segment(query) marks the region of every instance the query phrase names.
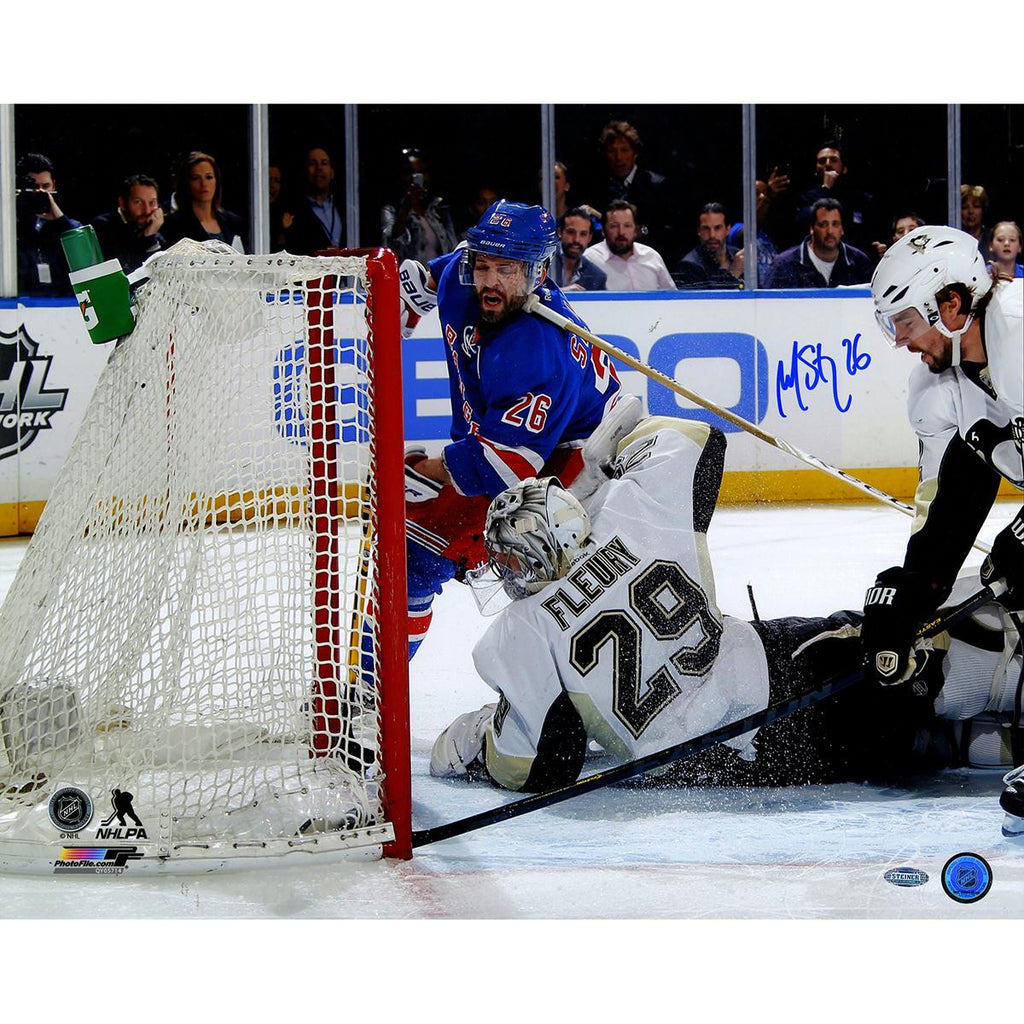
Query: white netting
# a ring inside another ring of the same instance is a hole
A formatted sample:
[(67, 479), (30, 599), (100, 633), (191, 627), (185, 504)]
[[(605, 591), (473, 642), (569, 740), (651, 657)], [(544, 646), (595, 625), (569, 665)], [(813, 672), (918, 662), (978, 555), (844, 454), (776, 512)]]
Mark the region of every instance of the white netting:
[[(220, 255), (187, 241), (152, 260), (152, 277), (138, 292), (137, 329), (113, 352), (0, 615), (0, 863), (13, 848), (37, 858), (71, 843), (130, 843), (150, 857), (330, 846), (389, 839), (382, 822), (372, 596), (377, 554), (367, 524), (371, 523), (373, 390), (368, 374), (364, 259)], [(77, 824), (76, 789), (95, 803), (91, 822), (62, 834), (53, 818)], [(329, 355), (319, 371), (321, 336)]]

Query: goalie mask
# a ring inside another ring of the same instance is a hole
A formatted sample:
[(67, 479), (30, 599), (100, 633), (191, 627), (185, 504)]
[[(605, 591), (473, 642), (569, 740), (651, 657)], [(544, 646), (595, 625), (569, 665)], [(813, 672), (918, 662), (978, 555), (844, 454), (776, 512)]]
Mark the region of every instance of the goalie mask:
[(516, 599), (535, 593), (564, 575), (582, 550), (591, 534), (590, 518), (580, 502), (553, 477), (540, 479), (530, 478), (499, 494), (492, 502), (487, 513), (484, 542), (490, 559), (490, 568), (503, 582), (506, 593)]
[(500, 199), (490, 206), (475, 226), (469, 229), (466, 236), (467, 248), (459, 267), (461, 284), (473, 284), (473, 266), (477, 254), (519, 261), (525, 265), (526, 293), (533, 291), (540, 283), (558, 244), (554, 218), (545, 208)]
[[(933, 326), (953, 342), (953, 365), (959, 365), (959, 338), (971, 323), (978, 302), (993, 286), (975, 239), (964, 232), (946, 226), (922, 226), (906, 234), (887, 249), (872, 276), (871, 287), (877, 322), (892, 346), (905, 345), (921, 336)], [(936, 295), (951, 284), (962, 284), (971, 296), (971, 308), (963, 328), (953, 332), (942, 323)]]

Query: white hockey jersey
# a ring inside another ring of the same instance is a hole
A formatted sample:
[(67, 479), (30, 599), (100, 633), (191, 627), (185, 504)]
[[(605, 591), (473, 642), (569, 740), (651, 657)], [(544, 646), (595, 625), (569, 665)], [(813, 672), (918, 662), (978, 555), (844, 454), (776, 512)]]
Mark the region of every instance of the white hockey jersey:
[[(768, 667), (762, 646), (750, 623), (722, 615), (717, 605), (705, 533), (717, 494), (724, 449), (723, 436), (705, 425), (680, 420), (629, 442), (617, 459), (617, 475), (591, 499), (592, 542), (563, 578), (506, 609), (477, 644), (472, 655), (480, 676), (502, 696), (486, 737), (486, 766), (493, 780), (509, 789), (523, 789), (541, 749), (551, 754), (567, 714), (595, 741), (618, 758), (631, 759), (680, 743), (768, 706)], [(729, 742), (752, 757), (753, 731)]]
[[(998, 282), (995, 294), (984, 315), (984, 337), (992, 395), (975, 383), (959, 368), (952, 368), (935, 375), (923, 364), (919, 364), (911, 375), (908, 387), (908, 411), (910, 422), (920, 441), (921, 486), (925, 493), (938, 476), (939, 466), (951, 439), (958, 433), (998, 472), (1019, 488), (1024, 489), (1024, 463), (1021, 446), (1024, 441), (1024, 279)], [(971, 432), (982, 420), (992, 424), (1002, 433), (985, 444), (980, 438), (972, 439)]]

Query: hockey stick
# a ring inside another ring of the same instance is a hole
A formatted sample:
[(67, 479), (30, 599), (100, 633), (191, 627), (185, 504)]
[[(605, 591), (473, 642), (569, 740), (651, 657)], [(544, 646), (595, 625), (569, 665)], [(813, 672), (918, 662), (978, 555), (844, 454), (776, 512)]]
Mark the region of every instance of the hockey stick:
[[(829, 464), (703, 397), (678, 382), (613, 345), (542, 303), (538, 295), (530, 294), (524, 304), (524, 309), (582, 338), (614, 358), (731, 424), (812, 467), (848, 484), (882, 503), (890, 505), (912, 518), (917, 514), (913, 506), (904, 502), (843, 470)], [(988, 554), (991, 549), (982, 542), (975, 542), (974, 547)]]
[[(700, 736), (606, 770), (594, 773), (560, 788), (522, 798), (450, 823), (412, 832), (412, 848), (416, 848), (460, 835), (561, 802), (690, 757), (746, 732), (767, 726), (798, 711), (831, 697), (863, 680), (863, 672), (857, 671), (827, 681), (818, 688), (780, 702)], [(1006, 588), (998, 582), (983, 588), (945, 614), (923, 625), (917, 633), (917, 639), (929, 638), (950, 627), (999, 595)]]

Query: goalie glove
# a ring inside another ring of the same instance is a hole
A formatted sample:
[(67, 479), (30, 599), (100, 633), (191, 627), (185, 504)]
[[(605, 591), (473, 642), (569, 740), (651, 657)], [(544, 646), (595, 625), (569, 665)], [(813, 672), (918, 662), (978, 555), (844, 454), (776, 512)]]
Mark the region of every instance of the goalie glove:
[(435, 777), (477, 779), (487, 775), (484, 759), (484, 738), (497, 705), (489, 704), (478, 710), (462, 715), (444, 730), (433, 744), (430, 763), (430, 774)]
[(409, 337), (421, 319), (437, 307), (437, 292), (429, 287), (430, 273), (420, 262), (408, 258), (400, 264), (399, 284), (402, 301), (401, 329), (403, 338)]
[(916, 633), (921, 622), (945, 595), (940, 593), (919, 573), (899, 567), (892, 567), (880, 573), (866, 595), (861, 632), (864, 671), (867, 678), (885, 687), (895, 686), (910, 679), (917, 672), (919, 647), (916, 641)]
[(1019, 610), (1024, 608), (1024, 509), (1022, 509), (1010, 524), (998, 533), (993, 543), (992, 550), (986, 557), (981, 567), (980, 574), (982, 583), (989, 587), (1001, 580), (1005, 582), (1006, 592), (1000, 599), (1004, 606), (1010, 610)]

